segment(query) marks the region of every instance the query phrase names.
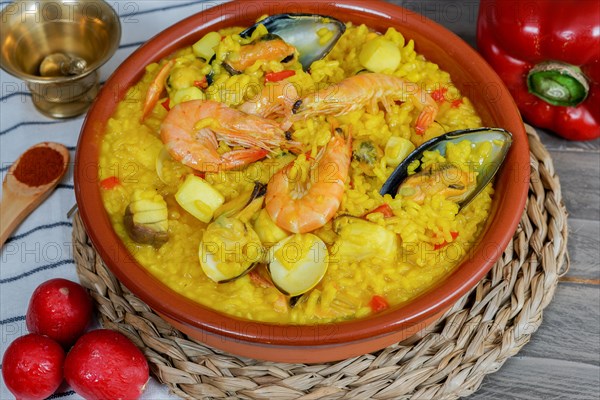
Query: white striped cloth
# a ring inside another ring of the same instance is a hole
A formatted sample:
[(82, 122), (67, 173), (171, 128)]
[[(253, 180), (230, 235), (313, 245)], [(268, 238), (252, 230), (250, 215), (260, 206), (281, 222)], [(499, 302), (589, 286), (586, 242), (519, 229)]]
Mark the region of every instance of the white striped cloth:
[[(19, 336), (26, 334), (25, 315), (29, 299), (34, 289), (44, 281), (58, 277), (78, 281), (73, 258), (71, 240), (72, 222), (67, 217), (67, 213), (75, 203), (73, 187), (73, 167), (71, 163), (68, 173), (50, 197), (25, 220), (7, 241), (0, 254), (0, 358), (8, 345)], [(25, 83), (1, 70), (0, 76), (0, 171), (3, 179), (10, 166), (20, 154), (33, 145), (45, 141), (55, 141), (65, 145), (70, 149), (73, 160), (78, 137), (84, 116), (63, 120), (54, 120), (41, 115), (34, 107)], [(214, 0), (208, 1), (177, 0), (165, 1), (150, 0), (138, 1), (124, 1), (107, 0), (119, 14), (122, 26), (121, 44), (115, 54), (100, 70), (101, 83), (141, 44), (161, 31), (180, 20), (223, 2)], [(168, 388), (151, 378), (142, 399), (162, 399), (177, 398), (168, 393)], [(51, 398), (78, 399), (82, 398), (64, 384)], [(0, 399), (14, 398), (2, 380)], [(6, 7), (10, 2), (1, 1), (0, 7)]]

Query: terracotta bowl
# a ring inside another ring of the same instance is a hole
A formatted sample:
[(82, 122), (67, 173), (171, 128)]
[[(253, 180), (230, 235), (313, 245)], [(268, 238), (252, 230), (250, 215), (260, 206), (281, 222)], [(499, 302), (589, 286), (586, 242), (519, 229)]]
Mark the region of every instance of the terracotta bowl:
[[(129, 57), (108, 80), (89, 111), (83, 126), (76, 155), (75, 184), (77, 201), (84, 224), (97, 251), (117, 278), (158, 313), (180, 330), (199, 341), (235, 354), (260, 359), (288, 362), (321, 362), (337, 360), (374, 351), (407, 338), (427, 327), (482, 279), (502, 253), (515, 231), (524, 208), (529, 180), (529, 155), (527, 138), (522, 121), (511, 96), (497, 75), (473, 49), (454, 34), (427, 18), (391, 4), (371, 0), (367, 2), (361, 0), (284, 2), (280, 1), (244, 1), (223, 4), (187, 18), (155, 36)], [(497, 178), (491, 216), (486, 230), (463, 263), (446, 279), (428, 292), (410, 303), (364, 319), (340, 323), (315, 326), (282, 325), (254, 322), (230, 317), (202, 306), (173, 291), (152, 276), (134, 260), (114, 232), (101, 200), (97, 176), (99, 149), (107, 121), (128, 89), (142, 77), (146, 65), (167, 56), (179, 48), (193, 44), (207, 32), (230, 26), (249, 26), (262, 14), (302, 12), (330, 15), (342, 20), (369, 26), (383, 32), (391, 26), (416, 43), (416, 50), (451, 74), (454, 84), (471, 99), (486, 126), (503, 127), (514, 134), (514, 143)]]

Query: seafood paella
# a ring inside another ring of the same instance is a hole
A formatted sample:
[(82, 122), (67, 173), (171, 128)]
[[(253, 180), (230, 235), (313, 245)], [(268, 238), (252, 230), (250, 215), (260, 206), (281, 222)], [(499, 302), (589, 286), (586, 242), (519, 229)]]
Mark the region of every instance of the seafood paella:
[(130, 89), (107, 124), (100, 151), (99, 178), (103, 203), (117, 234), (140, 264), (174, 291), (208, 307), (233, 316), (265, 322), (311, 324), (361, 318), (410, 301), (439, 282), (460, 264), (484, 227), (490, 210), (494, 187), (489, 183), (468, 205), (461, 202), (476, 186), (477, 166), (484, 164), (492, 151), (492, 141), (449, 143), (444, 151), (426, 151), (411, 166), (410, 176), (392, 194), (382, 194), (381, 188), (400, 163), (424, 142), (453, 130), (481, 127), (481, 121), (470, 101), (452, 83), (451, 76), (416, 52), (417, 45), (392, 27), (384, 33), (319, 15), (270, 16), (248, 29), (237, 27), (206, 33), (196, 43), (146, 67), (144, 77)]

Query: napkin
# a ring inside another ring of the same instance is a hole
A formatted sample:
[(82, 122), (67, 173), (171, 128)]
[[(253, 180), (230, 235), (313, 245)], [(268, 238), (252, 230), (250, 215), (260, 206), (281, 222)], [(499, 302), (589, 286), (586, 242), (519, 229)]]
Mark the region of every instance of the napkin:
[[(71, 161), (67, 174), (47, 200), (32, 213), (9, 238), (0, 253), (0, 358), (12, 341), (26, 333), (25, 316), (30, 296), (36, 287), (47, 280), (60, 277), (78, 282), (74, 261), (71, 241), (72, 221), (66, 215), (75, 204), (73, 177), (73, 164), (79, 133), (85, 116), (62, 120), (49, 119), (36, 111), (25, 83), (0, 70), (0, 171), (3, 179), (14, 160), (31, 146), (44, 141), (52, 141), (64, 144), (70, 151)], [(169, 26), (191, 15), (222, 3), (222, 1), (165, 1), (146, 0), (142, 1), (108, 1), (119, 15), (122, 27), (121, 44), (115, 54), (100, 70), (100, 78), (103, 83), (121, 63), (143, 43)], [(151, 378), (141, 399), (163, 399), (178, 398), (168, 393), (168, 388)], [(71, 388), (64, 384), (52, 397), (70, 400), (81, 399)], [(2, 379), (0, 386), (0, 399), (13, 399)], [(0, 2), (0, 7), (6, 7), (10, 2)]]

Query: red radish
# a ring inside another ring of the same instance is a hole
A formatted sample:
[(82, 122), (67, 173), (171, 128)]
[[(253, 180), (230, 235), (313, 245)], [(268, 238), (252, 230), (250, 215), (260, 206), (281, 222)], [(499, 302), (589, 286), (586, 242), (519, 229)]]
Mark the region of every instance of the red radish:
[(83, 333), (91, 321), (93, 309), (92, 301), (86, 290), (79, 284), (65, 279), (57, 278), (45, 282), (38, 286), (32, 294), (26, 315), (26, 324), (29, 332), (45, 335), (57, 341), (66, 348), (73, 344)]
[(64, 368), (65, 379), (76, 392), (87, 400), (122, 399), (132, 400), (140, 397), (149, 378), (149, 371), (148, 364), (142, 352), (123, 334), (107, 329), (98, 329), (84, 334), (75, 344), (67, 355)]
[(7, 388), (20, 400), (39, 400), (44, 399), (53, 394), (60, 385), (63, 379), (63, 367), (65, 356), (63, 348), (56, 342), (48, 337), (32, 333), (16, 339), (9, 345), (4, 354), (2, 362), (2, 375)]

